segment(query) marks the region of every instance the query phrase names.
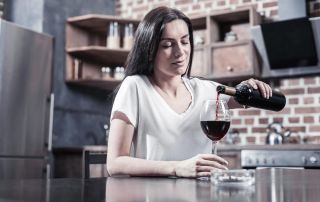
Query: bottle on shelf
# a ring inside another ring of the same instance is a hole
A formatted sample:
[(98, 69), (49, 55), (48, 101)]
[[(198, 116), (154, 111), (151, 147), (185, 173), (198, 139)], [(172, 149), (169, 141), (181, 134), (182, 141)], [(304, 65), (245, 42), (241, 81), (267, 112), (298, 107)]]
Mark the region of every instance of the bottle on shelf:
[(125, 49), (131, 49), (131, 48), (133, 44), (134, 39), (134, 35), (133, 24), (131, 23), (125, 25), (125, 30), (124, 34), (123, 47)]
[(245, 84), (239, 84), (235, 88), (221, 85), (217, 86), (217, 90), (218, 94), (224, 94), (228, 95), (233, 96), (238, 103), (242, 105), (247, 106), (263, 109), (275, 111), (279, 111), (283, 109), (285, 107), (286, 101), (286, 97), (279, 91), (274, 90), (272, 91), (272, 95), (273, 96), (268, 99), (264, 98), (260, 93), (259, 90), (254, 89), (251, 87)]
[(101, 78), (104, 80), (110, 80), (112, 78), (111, 69), (110, 67), (102, 67), (101, 70)]
[(75, 58), (74, 60), (73, 58), (73, 62), (72, 64), (73, 68), (72, 77), (74, 79), (81, 79), (82, 77), (82, 65), (83, 65), (81, 60)]
[(115, 68), (114, 77), (115, 79), (122, 80), (124, 78), (125, 74), (125, 72), (124, 67), (117, 67)]
[(119, 27), (118, 22), (110, 22), (109, 27), (109, 32), (107, 38), (107, 48), (120, 48), (120, 38)]

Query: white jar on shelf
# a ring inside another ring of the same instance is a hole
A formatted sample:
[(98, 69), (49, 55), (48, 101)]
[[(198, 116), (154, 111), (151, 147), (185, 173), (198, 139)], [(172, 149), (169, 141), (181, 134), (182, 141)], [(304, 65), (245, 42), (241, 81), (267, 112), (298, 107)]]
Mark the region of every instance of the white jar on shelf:
[(131, 49), (133, 45), (134, 37), (134, 35), (133, 24), (131, 23), (125, 25), (124, 35), (123, 46), (124, 49)]
[(111, 69), (110, 67), (102, 67), (101, 70), (101, 78), (104, 80), (108, 80), (112, 78)]
[(124, 78), (125, 74), (124, 68), (122, 67), (116, 67), (114, 73), (114, 78), (120, 80), (122, 80)]
[(120, 35), (118, 22), (110, 22), (109, 27), (109, 32), (107, 38), (107, 48), (112, 48), (110, 49), (114, 48), (115, 49), (120, 48)]

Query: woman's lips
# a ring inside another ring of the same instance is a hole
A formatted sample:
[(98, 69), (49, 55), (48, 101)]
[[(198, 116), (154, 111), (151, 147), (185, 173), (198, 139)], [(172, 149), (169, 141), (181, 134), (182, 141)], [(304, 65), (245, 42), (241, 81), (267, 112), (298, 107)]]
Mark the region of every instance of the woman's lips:
[(182, 61), (176, 61), (171, 64), (173, 64), (179, 66), (183, 66), (185, 64), (185, 60), (180, 60)]

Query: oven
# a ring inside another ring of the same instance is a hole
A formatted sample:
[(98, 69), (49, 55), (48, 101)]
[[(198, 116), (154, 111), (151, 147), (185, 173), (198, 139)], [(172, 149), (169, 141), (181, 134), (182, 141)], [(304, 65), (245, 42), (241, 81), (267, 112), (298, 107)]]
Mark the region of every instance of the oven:
[(320, 148), (314, 149), (316, 148), (310, 149), (305, 148), (303, 149), (275, 149), (270, 148), (266, 149), (245, 149), (241, 150), (241, 167), (247, 169), (257, 168), (262, 167), (292, 167), (301, 168), (320, 169)]

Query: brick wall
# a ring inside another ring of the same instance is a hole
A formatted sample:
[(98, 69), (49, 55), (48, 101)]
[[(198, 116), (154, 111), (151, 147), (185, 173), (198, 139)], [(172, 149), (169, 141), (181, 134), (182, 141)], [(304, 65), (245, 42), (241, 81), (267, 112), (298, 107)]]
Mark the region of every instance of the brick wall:
[[(256, 109), (245, 109), (233, 110), (232, 121), (232, 128), (236, 129), (240, 132), (241, 144), (264, 144), (266, 136), (266, 128), (268, 124), (277, 121), (282, 122), (284, 127), (296, 132), (309, 143), (320, 143), (320, 76), (305, 77), (290, 79), (284, 79), (280, 81), (279, 89), (287, 96), (287, 106), (280, 112), (273, 112)], [(216, 10), (228, 9), (240, 6), (254, 5), (259, 13), (264, 16), (266, 20), (273, 20), (278, 18), (278, 0), (175, 0), (116, 0), (116, 14), (125, 17), (130, 17), (140, 19), (151, 9), (163, 5), (177, 8), (183, 11), (189, 16), (195, 15)], [(320, 0), (311, 0), (308, 5), (309, 16), (320, 16)]]

